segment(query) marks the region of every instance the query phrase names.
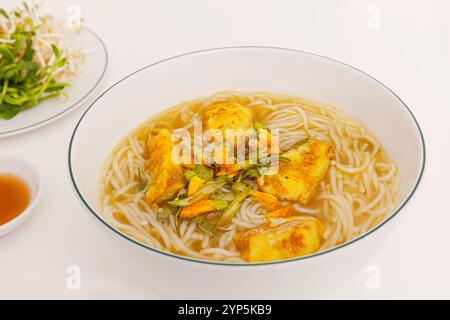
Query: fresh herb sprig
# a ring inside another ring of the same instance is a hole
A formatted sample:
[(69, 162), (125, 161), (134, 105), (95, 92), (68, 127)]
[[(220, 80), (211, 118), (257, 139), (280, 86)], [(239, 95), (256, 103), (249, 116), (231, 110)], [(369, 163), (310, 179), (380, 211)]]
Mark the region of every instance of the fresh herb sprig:
[[(63, 94), (63, 89), (70, 85), (66, 82), (60, 82), (55, 79), (55, 75), (59, 69), (66, 65), (67, 61), (63, 54), (57, 46), (51, 43), (51, 49), (53, 53), (52, 63), (48, 63), (44, 66), (37, 62), (34, 40), (37, 31), (42, 25), (36, 24), (33, 19), (24, 17), (19, 23), (16, 20), (14, 30), (8, 34), (0, 28), (0, 119), (8, 120), (14, 117), (20, 112), (30, 108), (45, 100), (59, 96)], [(12, 14), (17, 18), (31, 10), (25, 3), (25, 11), (16, 10), (8, 13), (4, 9), (0, 9), (0, 19), (9, 20)]]

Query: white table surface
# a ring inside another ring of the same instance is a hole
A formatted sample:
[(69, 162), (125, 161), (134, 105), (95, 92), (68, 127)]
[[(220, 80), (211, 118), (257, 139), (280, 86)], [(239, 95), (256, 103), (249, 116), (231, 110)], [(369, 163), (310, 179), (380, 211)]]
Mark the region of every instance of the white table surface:
[[(380, 286), (377, 291), (367, 285), (369, 266), (345, 286), (324, 294), (323, 298), (450, 298), (450, 192), (449, 188), (450, 142), (450, 36), (450, 1), (392, 1), (382, 0), (312, 1), (214, 0), (166, 1), (46, 0), (43, 9), (55, 15), (66, 16), (67, 6), (76, 4), (81, 8), (86, 24), (102, 37), (109, 51), (110, 62), (106, 77), (97, 94), (128, 74), (143, 66), (170, 56), (206, 48), (239, 45), (263, 45), (293, 48), (325, 55), (345, 62), (363, 70), (385, 83), (405, 101), (415, 114), (423, 130), (427, 144), (427, 164), (422, 183), (412, 201), (400, 215), (398, 224), (388, 246), (375, 255), (370, 263), (380, 269)], [(68, 175), (67, 160), (68, 142), (76, 123), (93, 97), (85, 105), (55, 123), (22, 135), (0, 139), (0, 153), (22, 157), (33, 163), (43, 174), (45, 186), (44, 194), (34, 214), (22, 227), (0, 239), (0, 299), (13, 298), (166, 298), (157, 291), (141, 283), (106, 244), (98, 241), (94, 222), (74, 194)], [(81, 290), (68, 290), (66, 269), (71, 265), (79, 265), (81, 272)], [(8, 7), (20, 1), (2, 0), (2, 6)]]

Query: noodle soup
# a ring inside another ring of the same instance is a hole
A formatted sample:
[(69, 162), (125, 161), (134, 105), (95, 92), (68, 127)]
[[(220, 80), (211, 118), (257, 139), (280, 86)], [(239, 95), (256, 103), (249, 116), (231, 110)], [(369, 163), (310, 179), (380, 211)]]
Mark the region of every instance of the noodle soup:
[[(368, 129), (334, 107), (297, 97), (265, 92), (220, 92), (203, 99), (184, 102), (149, 119), (118, 143), (106, 161), (101, 177), (101, 191), (102, 214), (111, 225), (138, 241), (154, 248), (198, 259), (232, 262), (256, 262), (281, 260), (310, 254), (336, 246), (359, 236), (377, 225), (395, 209), (399, 186), (397, 165), (391, 160), (377, 139)], [(178, 152), (185, 148), (190, 151), (187, 155)], [(235, 135), (229, 140), (230, 131)]]

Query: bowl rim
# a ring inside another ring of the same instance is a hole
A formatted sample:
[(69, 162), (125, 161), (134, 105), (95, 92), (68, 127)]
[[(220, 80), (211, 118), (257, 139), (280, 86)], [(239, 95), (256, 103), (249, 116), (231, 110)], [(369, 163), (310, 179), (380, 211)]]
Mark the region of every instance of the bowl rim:
[[(169, 57), (147, 65), (131, 73), (117, 81), (97, 97), (92, 103), (84, 112), (75, 127), (70, 140), (68, 155), (68, 164), (71, 181), (76, 193), (80, 200), (93, 215), (101, 222), (116, 234), (140, 247), (171, 258), (175, 258), (181, 261), (198, 263), (206, 265), (234, 267), (244, 267), (267, 266), (286, 264), (319, 257), (346, 247), (367, 237), (379, 229), (396, 216), (406, 205), (415, 193), (422, 179), (424, 173), (426, 160), (426, 146), (424, 136), (421, 128), (414, 114), (402, 99), (392, 90), (383, 83), (365, 72), (344, 62), (322, 55), (310, 52), (295, 49), (272, 46), (227, 46), (198, 50)], [(238, 263), (204, 260), (196, 258), (187, 257), (151, 247), (137, 241), (111, 226), (89, 205), (87, 200), (83, 198), (81, 191), (78, 188), (72, 169), (72, 146), (79, 126), (89, 111), (96, 103), (100, 99), (108, 92), (123, 81), (131, 77), (140, 72), (162, 63), (186, 56), (215, 52), (220, 52), (237, 49), (251, 49), (274, 50), (314, 56), (339, 64), (370, 78), (390, 92), (403, 106), (407, 110), (416, 126), (420, 138), (422, 153), (420, 169), (417, 179), (413, 188), (403, 201), (393, 213), (379, 224), (365, 233), (349, 241), (323, 251), (308, 255), (289, 259), (268, 262)]]
[(105, 55), (105, 59), (103, 69), (99, 77), (91, 88), (81, 97), (80, 97), (69, 106), (57, 113), (45, 119), (14, 129), (0, 132), (0, 138), (5, 138), (17, 135), (31, 131), (40, 128), (65, 116), (79, 107), (95, 93), (104, 79), (108, 68), (109, 61), (109, 57), (107, 48), (104, 42), (100, 36), (91, 29), (87, 27), (83, 26), (82, 29), (96, 38), (101, 46)]
[(30, 177), (26, 177), (21, 174), (10, 173), (6, 171), (0, 171), (0, 173), (4, 173), (13, 175), (18, 177), (24, 181), (30, 189), (31, 181), (35, 180), (36, 184), (36, 189), (32, 196), (28, 205), (24, 211), (23, 211), (11, 220), (1, 225), (0, 226), (0, 237), (4, 236), (18, 228), (30, 215), (33, 211), (40, 200), (43, 192), (43, 181), (42, 176), (35, 166), (28, 161), (22, 158), (8, 155), (4, 154), (0, 154), (0, 162), (2, 159), (13, 160), (16, 166), (21, 167), (26, 166), (30, 168), (33, 173), (34, 177), (30, 179)]

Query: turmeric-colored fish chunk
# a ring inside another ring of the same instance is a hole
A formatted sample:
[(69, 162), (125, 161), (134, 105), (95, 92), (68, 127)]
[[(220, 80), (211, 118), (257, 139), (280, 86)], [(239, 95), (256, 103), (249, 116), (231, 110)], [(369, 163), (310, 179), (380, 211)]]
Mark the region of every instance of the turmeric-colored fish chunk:
[(237, 242), (242, 258), (249, 262), (263, 262), (279, 260), (302, 256), (314, 253), (320, 248), (322, 242), (324, 227), (320, 221), (312, 217), (292, 217), (284, 219), (275, 219), (268, 223), (253, 229), (247, 231), (239, 237)]
[(181, 165), (175, 164), (172, 160), (172, 153), (173, 143), (171, 139), (171, 132), (167, 129), (159, 129), (156, 133), (151, 135), (147, 145), (149, 152), (149, 156), (146, 162), (146, 167), (149, 171), (152, 178), (151, 182), (149, 183), (148, 190), (146, 194), (146, 199), (149, 204), (158, 203), (165, 200), (173, 199), (177, 192), (185, 186), (185, 182)]
[(319, 184), (325, 176), (330, 165), (331, 161), (334, 157), (334, 153), (330, 143), (323, 141), (312, 141), (290, 150), (283, 155), (289, 161), (280, 161), (279, 171), (276, 174), (263, 176), (258, 179), (259, 187), (261, 190), (277, 197), (278, 199), (299, 202), (306, 205), (314, 195)]
[(240, 129), (248, 129), (253, 127), (253, 118), (252, 111), (250, 108), (234, 102), (224, 102), (222, 103), (214, 104), (207, 107), (204, 114), (206, 122), (207, 129), (217, 129), (223, 131), (227, 129), (231, 129), (235, 130)]

